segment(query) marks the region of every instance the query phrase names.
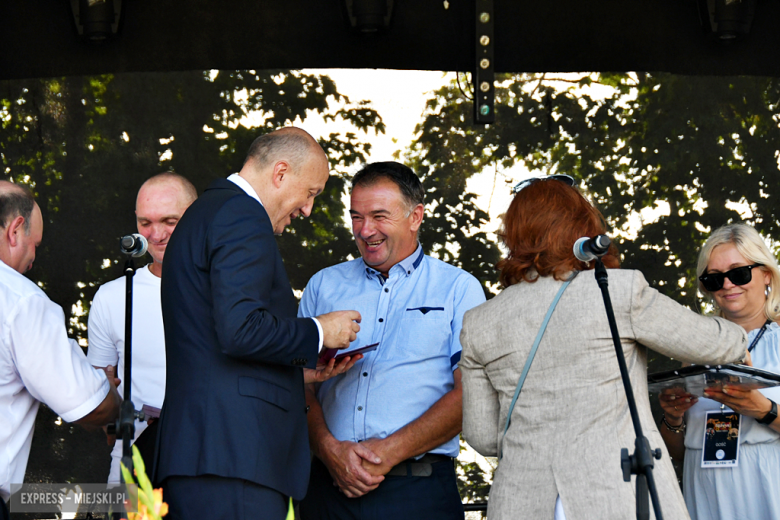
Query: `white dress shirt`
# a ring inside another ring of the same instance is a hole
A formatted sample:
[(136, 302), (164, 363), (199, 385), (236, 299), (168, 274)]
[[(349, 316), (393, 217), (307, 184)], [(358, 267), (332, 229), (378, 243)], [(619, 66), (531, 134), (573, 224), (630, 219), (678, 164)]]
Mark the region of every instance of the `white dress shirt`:
[(109, 384), (104, 373), (93, 368), (78, 345), (67, 338), (64, 313), (61, 308), (50, 300), (37, 285), (0, 261), (0, 498), (7, 501), (10, 494), (10, 484), (22, 484), (30, 450), (35, 420), (39, 402), (44, 402), (68, 423), (79, 420), (95, 409), (109, 393)]

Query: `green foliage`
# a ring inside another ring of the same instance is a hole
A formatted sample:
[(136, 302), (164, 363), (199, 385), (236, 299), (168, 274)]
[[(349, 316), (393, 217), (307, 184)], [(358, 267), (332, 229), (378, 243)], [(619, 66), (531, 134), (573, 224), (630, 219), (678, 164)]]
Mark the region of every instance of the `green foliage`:
[[(456, 458), (456, 469), (458, 476), (458, 487), (461, 498), (464, 503), (487, 502), (491, 486), (487, 479), (483, 470), (476, 462), (464, 463)], [(481, 516), (484, 518), (487, 512), (482, 512)], [(491, 473), (490, 480), (491, 482), (493, 477)]]
[[(5, 177), (32, 185), (45, 217), (44, 239), (31, 276), (45, 287), (49, 296), (68, 312), (74, 304), (86, 310), (99, 284), (121, 275), (116, 238), (135, 229), (133, 213), (137, 189), (148, 176), (172, 169), (189, 178), (201, 192), (212, 180), (239, 170), (251, 142), (259, 135), (284, 125), (304, 122), (310, 113), (316, 113), (330, 121), (344, 122), (351, 131), (332, 133), (321, 142), (336, 173), (316, 205), (311, 219), (296, 221), (279, 243), (286, 259), (293, 287), (301, 289), (317, 269), (343, 260), (353, 251), (350, 235), (343, 220), (344, 206), (341, 199), (345, 171), (365, 160), (371, 146), (365, 139), (369, 131), (385, 132), (380, 116), (364, 102), (353, 103), (338, 92), (331, 78), (294, 71), (210, 71), (194, 72), (127, 74), (13, 81), (3, 82), (0, 92), (0, 159)], [(71, 320), (71, 333), (85, 337), (85, 314)]]
[[(463, 98), (455, 82), (435, 92), (428, 105), (409, 156), (436, 173), (440, 182), (456, 191), (463, 191), (467, 179), (480, 171), (518, 167), (542, 175), (555, 172), (573, 175), (604, 214), (624, 256), (624, 266), (642, 270), (650, 283), (682, 302), (696, 309), (695, 269), (697, 250), (711, 229), (742, 218), (733, 203), (749, 206), (747, 219), (766, 237), (778, 237), (780, 210), (771, 202), (779, 189), (778, 152), (780, 145), (780, 80), (776, 78), (722, 78), (677, 76), (666, 74), (623, 74), (611, 73), (549, 79), (544, 75), (509, 75), (500, 78), (496, 94), (496, 125), (471, 126), (471, 103)], [(669, 207), (668, 215), (642, 222), (642, 210)], [(442, 211), (443, 218), (452, 220), (455, 216)], [(485, 216), (475, 213), (475, 223)]]
[[(710, 230), (742, 218), (730, 203), (748, 203), (751, 214), (748, 219), (767, 237), (776, 236), (780, 214), (770, 200), (780, 187), (777, 160), (780, 132), (778, 126), (780, 81), (768, 78), (705, 78), (645, 74), (606, 76), (607, 82), (617, 86), (613, 94), (602, 100), (589, 98), (580, 113), (589, 124), (580, 134), (572, 134), (565, 124), (556, 128), (562, 137), (554, 144), (561, 157), (564, 146), (574, 156), (559, 160), (584, 181), (594, 199), (599, 203), (612, 226), (627, 232), (629, 216), (659, 205), (668, 205), (669, 214), (642, 225), (635, 238), (624, 235), (620, 241), (626, 267), (642, 269), (650, 283), (682, 302), (696, 308), (695, 268), (698, 249)], [(553, 97), (574, 98), (571, 91)]]
[(489, 222), (489, 214), (477, 205), (475, 195), (466, 191), (466, 180), (489, 165), (489, 161), (482, 160), (482, 149), (475, 144), (469, 123), (470, 109), (460, 96), (459, 91), (451, 85), (435, 92), (434, 97), (428, 101), (424, 121), (417, 126), (415, 140), (405, 154), (406, 163), (420, 175), (426, 190), (426, 215), (419, 236), (426, 253), (432, 253), (447, 262), (462, 268), (473, 275), (481, 282), (488, 298), (492, 295), (490, 288), (498, 281), (494, 267), (499, 258), (498, 246), (480, 229)]

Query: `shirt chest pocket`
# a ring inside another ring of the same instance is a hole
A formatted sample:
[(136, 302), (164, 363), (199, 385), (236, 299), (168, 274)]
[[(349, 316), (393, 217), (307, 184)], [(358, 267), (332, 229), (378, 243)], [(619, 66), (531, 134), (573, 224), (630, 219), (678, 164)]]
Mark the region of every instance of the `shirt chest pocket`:
[(408, 357), (423, 359), (438, 357), (450, 357), (450, 347), (452, 342), (451, 319), (443, 307), (410, 307), (400, 319), (398, 336), (401, 340), (398, 349), (399, 353)]

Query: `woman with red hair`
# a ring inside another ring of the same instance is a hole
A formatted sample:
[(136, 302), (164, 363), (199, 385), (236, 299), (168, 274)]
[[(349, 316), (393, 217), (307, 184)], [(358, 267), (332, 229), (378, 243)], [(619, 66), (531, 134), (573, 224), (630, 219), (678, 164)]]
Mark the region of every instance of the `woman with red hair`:
[[(577, 260), (572, 251), (576, 239), (605, 233), (604, 218), (572, 185), (573, 181), (565, 175), (531, 180), (518, 190), (506, 214), (501, 238), (509, 253), (497, 264), (504, 289), (498, 296), (465, 314), (461, 337), (463, 352), (460, 364), (463, 380), (463, 437), (484, 456), (500, 456), (489, 498), (488, 519), (495, 520), (512, 519), (623, 520), (635, 517), (635, 485), (623, 482), (620, 460), (621, 447), (633, 451), (634, 433), (601, 294), (594, 277), (593, 264)], [(653, 448), (665, 448), (651, 414), (647, 390), (646, 347), (689, 363), (727, 363), (742, 360), (747, 350), (745, 331), (721, 318), (704, 318), (650, 288), (640, 271), (620, 270), (617, 252), (613, 245), (603, 260), (609, 269), (610, 293), (644, 432)], [(654, 475), (665, 520), (688, 519), (687, 511), (667, 452), (655, 463)], [(513, 405), (521, 374), (530, 361), (530, 368)], [(538, 351), (531, 357), (535, 339)]]

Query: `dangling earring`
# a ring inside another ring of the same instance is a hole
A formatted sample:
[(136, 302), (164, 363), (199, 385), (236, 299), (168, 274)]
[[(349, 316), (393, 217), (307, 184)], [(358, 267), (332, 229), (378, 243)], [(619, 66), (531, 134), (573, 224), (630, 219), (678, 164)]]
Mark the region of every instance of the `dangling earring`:
[(765, 296), (767, 299), (770, 295), (771, 293), (771, 287), (768, 283), (765, 287)]

